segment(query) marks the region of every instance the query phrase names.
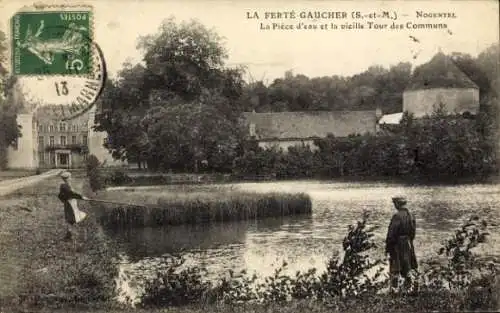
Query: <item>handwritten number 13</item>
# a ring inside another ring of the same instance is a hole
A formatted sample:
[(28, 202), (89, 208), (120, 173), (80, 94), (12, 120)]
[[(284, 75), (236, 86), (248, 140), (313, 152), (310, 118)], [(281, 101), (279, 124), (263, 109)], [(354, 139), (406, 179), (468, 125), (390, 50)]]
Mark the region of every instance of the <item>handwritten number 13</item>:
[(69, 92), (67, 86), (67, 82), (65, 81), (61, 81), (60, 83), (56, 82), (55, 85), (56, 91), (58, 96), (64, 95), (68, 95)]

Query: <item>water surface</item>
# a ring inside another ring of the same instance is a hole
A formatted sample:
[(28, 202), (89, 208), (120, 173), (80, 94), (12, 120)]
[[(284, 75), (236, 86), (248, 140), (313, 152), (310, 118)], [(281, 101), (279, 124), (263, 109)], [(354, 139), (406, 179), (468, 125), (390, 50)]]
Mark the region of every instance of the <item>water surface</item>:
[[(126, 258), (121, 270), (127, 270), (139, 277), (145, 270), (143, 265), (154, 265), (164, 254), (181, 253), (190, 264), (202, 265), (208, 269), (210, 278), (215, 278), (226, 273), (230, 269), (237, 271), (244, 269), (261, 277), (271, 275), (277, 267), (287, 260), (289, 273), (294, 273), (298, 270), (304, 271), (312, 267), (323, 270), (329, 257), (338, 254), (348, 226), (360, 218), (364, 210), (370, 212), (370, 224), (380, 227), (375, 234), (375, 239), (379, 246), (375, 253), (379, 256), (383, 255), (384, 243), (387, 227), (394, 210), (391, 199), (395, 194), (408, 197), (409, 207), (417, 218), (417, 234), (415, 242), (417, 257), (422, 259), (434, 256), (444, 240), (450, 237), (455, 229), (471, 214), (481, 213), (483, 209), (489, 209), (494, 223), (500, 220), (500, 185), (480, 185), (417, 187), (409, 187), (395, 184), (351, 183), (332, 183), (308, 181), (276, 182), (246, 183), (216, 186), (218, 188), (229, 188), (259, 192), (281, 191), (286, 192), (306, 192), (312, 197), (313, 213), (309, 216), (288, 217), (200, 226), (183, 226), (119, 230), (108, 230), (109, 235), (115, 239)], [(484, 255), (500, 256), (500, 236), (497, 226), (492, 226), (490, 241), (477, 251)], [(162, 192), (179, 192), (173, 187), (166, 187)]]

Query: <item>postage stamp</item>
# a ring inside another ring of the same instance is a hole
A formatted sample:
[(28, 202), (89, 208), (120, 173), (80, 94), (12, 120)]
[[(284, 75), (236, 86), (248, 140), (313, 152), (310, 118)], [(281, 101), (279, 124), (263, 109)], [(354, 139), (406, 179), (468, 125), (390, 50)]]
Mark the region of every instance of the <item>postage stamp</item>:
[(92, 69), (91, 40), (86, 40), (86, 38), (92, 39), (92, 13), (90, 9), (79, 11), (64, 11), (19, 12), (12, 18), (13, 62), (14, 75), (20, 75), (89, 74)]
[(61, 110), (66, 113), (58, 117), (62, 120), (72, 119), (90, 110), (102, 91), (106, 77), (106, 67), (101, 49), (94, 39), (93, 22), (93, 7), (86, 5), (34, 5), (21, 8), (11, 17), (11, 57), (12, 73), (17, 79), (18, 88), (23, 97), (23, 107), (33, 110), (37, 107), (48, 105), (53, 106), (68, 106), (69, 110)]

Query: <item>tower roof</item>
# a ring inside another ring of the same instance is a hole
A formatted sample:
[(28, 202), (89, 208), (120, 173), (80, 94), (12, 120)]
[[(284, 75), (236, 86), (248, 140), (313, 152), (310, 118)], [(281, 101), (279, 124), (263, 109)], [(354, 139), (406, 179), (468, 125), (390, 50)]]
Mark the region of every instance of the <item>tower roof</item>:
[(461, 71), (452, 59), (441, 52), (439, 52), (428, 62), (416, 68), (412, 77), (406, 89), (407, 90), (415, 90), (437, 88), (479, 88), (463, 71)]

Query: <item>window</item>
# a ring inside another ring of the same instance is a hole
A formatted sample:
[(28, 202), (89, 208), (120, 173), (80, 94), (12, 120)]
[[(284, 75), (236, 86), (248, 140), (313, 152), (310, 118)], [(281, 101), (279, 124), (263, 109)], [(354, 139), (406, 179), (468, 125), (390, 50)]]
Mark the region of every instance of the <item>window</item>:
[(49, 140), (49, 144), (50, 146), (54, 146), (55, 143), (54, 136), (50, 136)]
[(71, 139), (71, 144), (77, 144), (77, 137), (73, 135)]
[(44, 125), (39, 124), (38, 126), (38, 130), (39, 132), (43, 132), (44, 127), (42, 126)]
[(73, 132), (77, 132), (78, 130), (78, 128), (76, 124), (72, 124), (74, 125), (71, 125), (71, 129)]
[(63, 132), (66, 131), (66, 123), (60, 123), (59, 126), (59, 131)]
[(45, 156), (44, 152), (40, 152), (38, 153), (39, 163), (40, 165), (44, 165), (45, 163), (45, 161), (44, 156)]
[(50, 159), (50, 163), (51, 165), (55, 165), (55, 152), (53, 151), (51, 151), (49, 155)]
[(257, 126), (253, 123), (251, 123), (249, 129), (250, 136), (256, 136), (255, 126)]
[(38, 139), (38, 144), (39, 148), (43, 148), (44, 146), (44, 136), (39, 136)]
[(83, 135), (82, 142), (83, 145), (87, 145), (88, 143), (88, 136), (87, 135)]
[(54, 132), (54, 125), (49, 125), (49, 132)]
[(64, 146), (65, 144), (66, 146), (66, 136), (61, 136), (60, 139), (60, 144)]

